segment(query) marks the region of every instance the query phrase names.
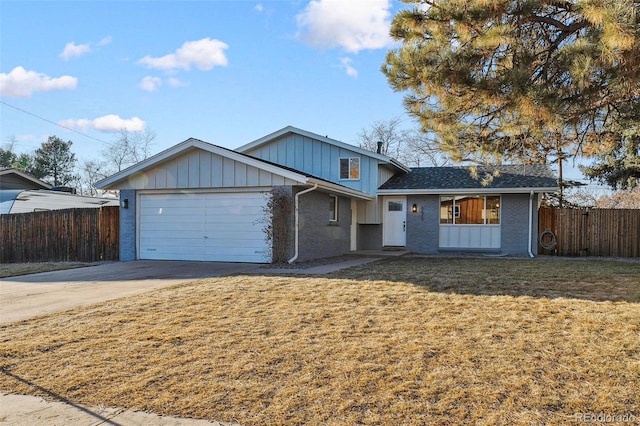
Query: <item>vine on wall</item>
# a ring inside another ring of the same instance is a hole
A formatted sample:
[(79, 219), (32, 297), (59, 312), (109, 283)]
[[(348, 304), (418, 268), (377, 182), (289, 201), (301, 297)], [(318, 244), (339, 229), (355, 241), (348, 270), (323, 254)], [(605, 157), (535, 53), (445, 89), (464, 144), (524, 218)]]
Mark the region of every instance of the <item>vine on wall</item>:
[(274, 187), (267, 195), (268, 199), (264, 209), (264, 227), (265, 239), (272, 253), (272, 263), (284, 263), (290, 258), (289, 248), (289, 244), (291, 233), (291, 220), (293, 209), (293, 201), (291, 193), (287, 187)]

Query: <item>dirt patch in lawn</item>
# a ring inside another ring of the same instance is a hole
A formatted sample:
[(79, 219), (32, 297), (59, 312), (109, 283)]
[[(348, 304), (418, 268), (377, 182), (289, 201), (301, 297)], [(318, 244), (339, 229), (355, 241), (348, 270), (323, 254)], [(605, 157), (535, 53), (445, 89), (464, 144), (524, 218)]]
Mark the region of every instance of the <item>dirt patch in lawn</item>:
[(58, 270), (71, 269), (90, 266), (92, 265), (91, 263), (77, 262), (38, 262), (34, 263), (26, 263), (4, 264), (0, 264), (0, 278), (11, 277)]
[(329, 277), (286, 277), (236, 276), (204, 280), (147, 294), (0, 327), (0, 389), (37, 394), (38, 387), (80, 404), (124, 407), (183, 417), (192, 417), (248, 424), (465, 424), (469, 423), (538, 424), (564, 424), (572, 422), (582, 413), (640, 416), (640, 304), (630, 295), (640, 287), (640, 265), (621, 264), (599, 274), (579, 262), (562, 262), (573, 267), (573, 281), (568, 266), (552, 279), (550, 263), (524, 260), (424, 259), (391, 259), (338, 272)]

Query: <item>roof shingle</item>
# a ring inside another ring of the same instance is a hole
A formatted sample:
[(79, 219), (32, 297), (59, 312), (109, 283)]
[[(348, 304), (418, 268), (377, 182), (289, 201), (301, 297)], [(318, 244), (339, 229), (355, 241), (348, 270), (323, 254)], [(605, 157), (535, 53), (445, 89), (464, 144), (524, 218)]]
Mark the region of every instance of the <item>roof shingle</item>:
[[(556, 177), (548, 165), (533, 164), (535, 165), (528, 165), (477, 166), (477, 177), (473, 176), (471, 167), (432, 167), (412, 168), (410, 172), (405, 174), (398, 174), (394, 176), (380, 187), (381, 190), (459, 189), (500, 189), (531, 188), (547, 188), (554, 191), (558, 186)], [(483, 182), (483, 178), (489, 174), (494, 175), (492, 181), (487, 184)]]

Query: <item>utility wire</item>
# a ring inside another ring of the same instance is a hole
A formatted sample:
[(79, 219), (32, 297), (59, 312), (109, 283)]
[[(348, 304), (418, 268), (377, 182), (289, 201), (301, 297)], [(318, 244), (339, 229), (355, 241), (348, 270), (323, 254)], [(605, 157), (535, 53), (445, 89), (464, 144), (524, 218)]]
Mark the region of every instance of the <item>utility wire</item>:
[(64, 129), (88, 138), (102, 143), (109, 144), (109, 142), (96, 138), (76, 130), (65, 126), (48, 119), (15, 106), (0, 100), (0, 103), (23, 113), (34, 117)]

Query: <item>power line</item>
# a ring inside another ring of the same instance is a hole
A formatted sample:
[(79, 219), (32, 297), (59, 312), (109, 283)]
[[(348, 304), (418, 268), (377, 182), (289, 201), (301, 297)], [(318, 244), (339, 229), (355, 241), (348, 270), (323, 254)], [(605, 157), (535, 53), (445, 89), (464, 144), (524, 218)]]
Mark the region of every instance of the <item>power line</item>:
[(76, 130), (65, 126), (48, 119), (15, 106), (8, 103), (0, 100), (0, 103), (23, 113), (34, 117), (69, 131), (80, 135), (85, 137), (102, 143), (109, 144), (109, 142), (96, 138)]

